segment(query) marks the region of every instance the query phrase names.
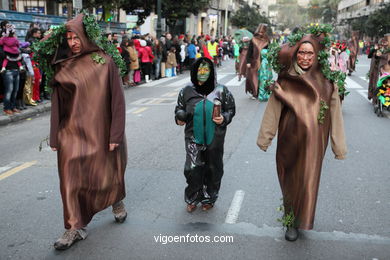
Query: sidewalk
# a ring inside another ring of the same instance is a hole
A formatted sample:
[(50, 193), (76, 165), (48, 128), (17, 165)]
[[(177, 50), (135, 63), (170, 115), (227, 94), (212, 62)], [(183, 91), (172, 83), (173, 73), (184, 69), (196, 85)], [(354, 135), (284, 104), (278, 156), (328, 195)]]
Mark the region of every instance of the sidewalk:
[(38, 116), (43, 113), (47, 112), (51, 110), (51, 104), (50, 100), (45, 100), (41, 103), (40, 103), (36, 106), (27, 106), (27, 110), (22, 110), (21, 113), (18, 113), (11, 116), (5, 115), (3, 112), (3, 106), (1, 103), (0, 126), (4, 126), (12, 122), (16, 122), (30, 118)]

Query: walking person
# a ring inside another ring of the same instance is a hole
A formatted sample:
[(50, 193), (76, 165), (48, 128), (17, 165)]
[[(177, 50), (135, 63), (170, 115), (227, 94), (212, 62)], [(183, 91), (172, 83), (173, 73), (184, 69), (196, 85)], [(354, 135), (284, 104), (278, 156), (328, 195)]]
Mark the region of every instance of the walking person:
[(125, 100), (118, 68), (111, 57), (98, 47), (94, 39), (88, 38), (83, 21), (83, 13), (66, 23), (66, 34), (53, 34), (64, 39), (64, 44), (59, 45), (51, 61), (55, 69), (55, 75), (51, 82), (52, 90), (52, 102), (50, 132), (50, 145), (52, 150), (57, 152), (61, 196), (63, 204), (64, 224), (66, 230), (62, 236), (55, 242), (54, 247), (59, 250), (69, 249), (75, 242), (87, 238), (86, 227), (96, 213), (112, 205), (115, 221), (122, 223), (128, 216), (122, 201), (125, 197), (125, 189), (124, 176), (127, 160), (127, 151), (125, 133)]
[(336, 159), (344, 159), (346, 155), (346, 148), (340, 99), (337, 85), (326, 78), (321, 71), (321, 65), (318, 60), (318, 54), (326, 48), (322, 43), (324, 37), (307, 34), (293, 46), (288, 43), (282, 46), (279, 55), (280, 66), (283, 68), (278, 75), (277, 83), (272, 89), (272, 93), (264, 113), (256, 145), (266, 152), (277, 131), (278, 135), (276, 158), (277, 171), (283, 196), (284, 214), (293, 217), (293, 223), (287, 227), (285, 238), (289, 241), (295, 241), (299, 234), (298, 229), (311, 230), (313, 226), (322, 165), (329, 138), (330, 136), (332, 148)]
[[(191, 80), (192, 84), (186, 86), (180, 91), (175, 111), (175, 116), (176, 124), (184, 126), (186, 158), (184, 169), (184, 173), (187, 183), (185, 190), (185, 200), (188, 212), (193, 212), (200, 202), (204, 211), (211, 209), (217, 200), (223, 174), (223, 150), (227, 126), (232, 120), (235, 114), (235, 104), (233, 96), (226, 87), (217, 83), (216, 71), (213, 62), (207, 58), (200, 58), (196, 60), (191, 69)], [(213, 109), (216, 102), (220, 102), (220, 109)], [(213, 114), (213, 110), (217, 112)]]

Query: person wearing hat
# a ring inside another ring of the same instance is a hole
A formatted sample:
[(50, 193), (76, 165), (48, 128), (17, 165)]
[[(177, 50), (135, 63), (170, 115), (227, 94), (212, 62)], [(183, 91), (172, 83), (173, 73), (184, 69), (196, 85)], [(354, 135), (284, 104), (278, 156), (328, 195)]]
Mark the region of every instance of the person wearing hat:
[(225, 138), (227, 127), (231, 122), (235, 114), (235, 104), (233, 96), (229, 90), (224, 86), (217, 83), (216, 73), (214, 64), (210, 59), (202, 57), (196, 60), (191, 69), (191, 83), (182, 89), (179, 93), (176, 107), (175, 108), (175, 121), (177, 125), (184, 126), (186, 159), (184, 169), (184, 173), (187, 183), (184, 193), (188, 212), (192, 212), (196, 210), (198, 203), (202, 204), (202, 210), (206, 211), (212, 208), (217, 200), (223, 174), (223, 155)]
[(322, 43), (324, 38), (324, 34), (318, 35), (306, 34), (291, 47), (289, 43), (283, 44), (279, 53), (279, 64), (282, 68), (278, 75), (278, 79), (272, 89), (271, 95), (264, 113), (257, 141), (257, 145), (266, 152), (274, 137), (278, 132), (276, 156), (277, 171), (280, 185), (282, 191), (285, 216), (293, 216), (293, 221), (287, 227), (285, 238), (289, 241), (295, 241), (298, 237), (298, 229), (311, 230), (313, 226), (322, 165), (329, 138), (330, 137), (332, 148), (336, 159), (344, 159), (347, 151), (344, 134), (343, 119), (337, 85), (326, 78), (321, 71), (321, 65), (318, 60), (318, 54), (326, 48)]

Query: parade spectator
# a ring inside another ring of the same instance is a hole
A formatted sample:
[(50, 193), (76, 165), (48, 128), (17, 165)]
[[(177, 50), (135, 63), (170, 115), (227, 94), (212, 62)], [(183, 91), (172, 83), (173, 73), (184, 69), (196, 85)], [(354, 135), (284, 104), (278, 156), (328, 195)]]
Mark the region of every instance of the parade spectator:
[(19, 41), (16, 36), (15, 26), (11, 24), (7, 24), (1, 38), (0, 39), (0, 45), (3, 46), (3, 49), (5, 56), (2, 63), (2, 67), (0, 73), (4, 73), (6, 69), (7, 65), (9, 61), (13, 61), (16, 62), (20, 71), (23, 71), (24, 69), (21, 62), (22, 58), (20, 54), (20, 45)]
[(177, 65), (176, 56), (176, 49), (173, 45), (167, 55), (166, 70), (165, 75), (166, 73), (166, 77), (172, 77), (176, 76), (176, 69)]
[(125, 63), (126, 69), (126, 75), (122, 78), (123, 84), (128, 84), (129, 80), (129, 72), (131, 60), (130, 59), (130, 55), (128, 51), (128, 39), (126, 38), (122, 38), (122, 41), (120, 45), (121, 52), (121, 56)]
[(139, 63), (138, 54), (134, 46), (134, 42), (133, 40), (129, 40), (127, 49), (129, 53), (130, 58), (129, 77), (129, 84), (130, 86), (134, 86), (136, 85), (135, 76), (135, 71), (139, 70)]
[(190, 67), (194, 62), (196, 58), (197, 50), (195, 44), (196, 40), (195, 42), (194, 38), (188, 46), (187, 49), (189, 62), (188, 63)]
[(140, 40), (141, 48), (139, 49), (138, 56), (141, 62), (141, 67), (143, 75), (145, 78), (145, 82), (147, 83), (151, 80), (152, 64), (154, 57), (151, 47), (151, 43), (144, 40)]
[(156, 80), (160, 78), (161, 65), (162, 53), (162, 47), (161, 42), (157, 39), (154, 40), (154, 44), (152, 47), (154, 58), (153, 62), (154, 68), (154, 76)]

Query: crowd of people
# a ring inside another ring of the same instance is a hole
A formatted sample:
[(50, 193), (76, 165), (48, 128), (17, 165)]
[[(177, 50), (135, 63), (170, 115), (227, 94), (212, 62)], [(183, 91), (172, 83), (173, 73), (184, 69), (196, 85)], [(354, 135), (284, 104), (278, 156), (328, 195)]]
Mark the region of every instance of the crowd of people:
[(204, 56), (210, 57), (217, 67), (221, 66), (223, 60), (228, 60), (233, 57), (233, 46), (234, 42), (230, 36), (218, 38), (218, 39), (213, 38), (208, 35), (192, 36), (183, 34), (174, 36), (167, 32), (162, 35), (159, 39), (149, 34), (144, 35), (136, 34), (131, 36), (123, 35), (120, 43), (118, 37), (112, 38), (112, 35), (106, 35), (112, 43), (117, 45), (118, 49), (126, 63), (128, 69), (127, 74), (123, 79), (124, 84), (130, 86), (134, 86), (143, 81), (147, 83), (152, 80), (157, 80), (161, 78), (172, 77), (182, 73), (190, 68), (195, 59)]
[(45, 79), (45, 74), (40, 71), (34, 59), (31, 47), (34, 42), (38, 41), (42, 38), (43, 32), (36, 23), (31, 23), (30, 27), (25, 37), (25, 41), (19, 41), (16, 35), (16, 31), (15, 26), (5, 19), (0, 24), (1, 28), (0, 49), (0, 61), (2, 66), (0, 73), (2, 80), (0, 80), (0, 93), (3, 93), (4, 113), (7, 115), (12, 115), (26, 109), (26, 105), (35, 106), (40, 103), (45, 99), (50, 100), (49, 93), (45, 89), (46, 82)]

